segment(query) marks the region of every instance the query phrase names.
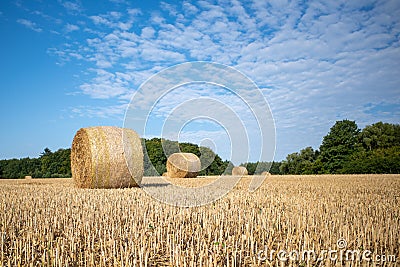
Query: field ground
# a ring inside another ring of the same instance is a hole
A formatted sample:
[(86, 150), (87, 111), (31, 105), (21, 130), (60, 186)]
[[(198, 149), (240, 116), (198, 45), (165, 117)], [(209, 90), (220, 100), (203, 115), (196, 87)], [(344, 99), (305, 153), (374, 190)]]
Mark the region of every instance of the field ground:
[[(256, 192), (248, 192), (247, 187), (251, 178), (243, 178), (229, 194), (214, 203), (200, 207), (186, 208), (173, 207), (154, 200), (140, 188), (120, 189), (75, 189), (71, 179), (0, 180), (0, 266), (397, 266), (400, 262), (400, 175), (325, 175), (321, 176), (269, 176)], [(200, 178), (187, 180), (175, 180), (180, 185), (191, 186), (209, 182), (214, 178)]]

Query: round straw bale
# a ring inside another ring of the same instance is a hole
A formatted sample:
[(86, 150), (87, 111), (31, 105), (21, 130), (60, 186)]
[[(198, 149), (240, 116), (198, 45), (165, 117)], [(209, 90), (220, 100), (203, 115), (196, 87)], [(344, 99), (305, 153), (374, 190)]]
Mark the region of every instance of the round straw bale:
[(201, 167), (200, 159), (194, 154), (190, 153), (174, 153), (168, 157), (166, 166), (167, 170), (167, 173), (170, 178), (192, 178), (197, 177), (199, 171)]
[(81, 128), (76, 134), (73, 140), (71, 152), (71, 169), (74, 183), (77, 188), (121, 188), (139, 186), (143, 176), (143, 152), (141, 142), (137, 133), (130, 129), (107, 126), (98, 126), (100, 127)]
[(239, 176), (248, 175), (248, 171), (247, 171), (246, 167), (242, 166), (236, 166), (238, 167), (234, 167), (232, 170), (232, 175), (237, 176)]
[(32, 178), (33, 177), (28, 175), (26, 176), (25, 177), (26, 180), (31, 180)]
[(267, 171), (265, 171), (260, 174), (263, 176), (270, 176), (271, 174)]

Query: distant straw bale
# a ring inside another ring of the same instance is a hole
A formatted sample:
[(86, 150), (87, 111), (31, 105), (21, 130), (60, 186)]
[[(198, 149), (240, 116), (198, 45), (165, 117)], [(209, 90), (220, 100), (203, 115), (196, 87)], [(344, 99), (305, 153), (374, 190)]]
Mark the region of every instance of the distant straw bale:
[(168, 157), (166, 168), (167, 168), (167, 175), (171, 178), (193, 178), (197, 176), (201, 168), (201, 163), (199, 158), (195, 154), (189, 153), (174, 153)]
[(247, 171), (246, 167), (242, 166), (237, 166), (232, 169), (232, 175), (235, 176), (239, 176), (248, 175), (248, 171)]

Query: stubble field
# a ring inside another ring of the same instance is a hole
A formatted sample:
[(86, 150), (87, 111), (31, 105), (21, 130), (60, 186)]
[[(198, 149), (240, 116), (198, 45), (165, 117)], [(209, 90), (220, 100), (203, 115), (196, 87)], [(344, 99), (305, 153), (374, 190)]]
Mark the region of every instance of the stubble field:
[[(269, 176), (258, 190), (251, 193), (246, 189), (251, 178), (243, 178), (227, 196), (209, 205), (191, 208), (179, 208), (160, 203), (150, 197), (141, 188), (119, 189), (75, 189), (70, 179), (0, 180), (0, 266), (7, 266), (396, 266), (400, 261), (400, 175), (325, 175), (321, 176)], [(207, 177), (180, 181), (182, 185), (192, 186), (204, 182)]]

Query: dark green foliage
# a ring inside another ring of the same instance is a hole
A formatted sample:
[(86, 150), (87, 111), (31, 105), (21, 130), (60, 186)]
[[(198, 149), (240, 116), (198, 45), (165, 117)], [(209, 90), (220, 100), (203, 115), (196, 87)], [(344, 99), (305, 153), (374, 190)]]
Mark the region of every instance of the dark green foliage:
[(360, 133), (359, 140), (362, 145), (365, 149), (370, 151), (376, 149), (382, 149), (389, 148), (395, 146), (400, 146), (400, 125), (391, 124), (387, 123), (379, 122), (374, 124), (366, 126)]
[(242, 166), (246, 167), (247, 170), (249, 175), (253, 175), (255, 173), (256, 169), (257, 163), (253, 163), (249, 162), (250, 163), (243, 163), (239, 165)]
[(286, 158), (281, 164), (279, 169), (282, 174), (310, 174), (314, 173), (314, 165), (313, 165), (317, 158), (318, 152), (314, 151), (312, 147), (308, 147), (301, 150), (300, 153), (295, 153), (289, 154)]
[(260, 175), (261, 173), (266, 171), (271, 173), (272, 174), (279, 174), (279, 169), (280, 163), (272, 162), (260, 162), (258, 161), (254, 163), (250, 162), (246, 164), (241, 164), (239, 165), (244, 166), (247, 168), (249, 176), (250, 175)]
[(162, 147), (161, 138), (154, 138), (149, 140), (142, 139), (143, 148), (144, 156), (144, 176), (155, 176), (162, 175), (166, 170), (166, 164), (167, 158), (163, 151)]
[(225, 175), (231, 175), (232, 171), (233, 168), (235, 167), (233, 163), (229, 161), (224, 161), (224, 163), (226, 167), (223, 173)]
[[(168, 156), (179, 151), (196, 154), (201, 160), (202, 166), (208, 166), (198, 174), (201, 175), (220, 175), (230, 166), (228, 161), (224, 161), (210, 149), (205, 147), (198, 147), (197, 145), (189, 143), (180, 143), (173, 141), (157, 138), (149, 140), (142, 139), (144, 155), (144, 176), (156, 176), (160, 175), (166, 171), (166, 162)], [(29, 175), (35, 178), (41, 177), (44, 178), (67, 177), (71, 177), (70, 160), (71, 149), (60, 149), (54, 152), (47, 148), (40, 155), (40, 157), (31, 159), (29, 158), (4, 160), (0, 160), (0, 178), (22, 178)]]
[[(196, 155), (200, 158), (203, 170), (198, 175), (219, 175), (223, 173), (228, 165), (228, 163), (224, 161), (210, 149), (205, 147), (200, 147), (197, 145), (189, 143), (178, 143), (177, 141), (173, 141), (157, 138), (142, 141), (145, 143), (144, 150), (145, 159), (144, 160), (144, 176), (155, 176), (162, 175), (166, 170), (166, 163), (167, 159), (171, 154), (180, 152), (187, 153), (192, 153)], [(204, 166), (208, 166), (204, 170)]]
[(337, 121), (330, 131), (324, 138), (319, 152), (318, 150), (313, 153), (312, 148), (307, 148), (300, 151), (300, 153), (293, 153), (287, 156), (280, 166), (280, 170), (282, 174), (317, 174), (326, 173), (330, 174), (339, 173), (343, 174), (348, 173), (400, 173), (400, 125), (380, 122), (366, 126), (361, 132), (354, 121), (344, 120), (342, 121)]
[(362, 150), (352, 155), (349, 160), (344, 166), (341, 173), (379, 173), (396, 174), (400, 173), (400, 146), (395, 146), (388, 148), (380, 148), (366, 151)]
[(358, 138), (360, 130), (357, 125), (354, 121), (346, 120), (341, 121), (337, 121), (333, 127), (331, 127), (330, 131), (323, 139), (322, 144), (320, 147), (320, 157), (323, 164), (323, 168), (324, 172), (329, 173), (340, 173), (345, 163), (354, 152), (358, 143)]
[(272, 162), (272, 164), (270, 170), (269, 169), (270, 174), (275, 175), (281, 174), (280, 169), (280, 167), (282, 163), (280, 162), (274, 162), (276, 161)]
[(53, 153), (49, 149), (45, 150), (45, 152), (41, 154), (40, 158), (41, 164), (41, 173), (42, 173), (41, 177), (46, 178), (71, 177), (70, 161), (70, 157), (71, 149), (60, 149)]
[[(268, 171), (272, 174), (307, 174), (336, 173), (400, 173), (400, 125), (380, 122), (366, 126), (361, 132), (355, 121), (343, 120), (335, 123), (324, 138), (319, 150), (308, 147), (298, 152), (290, 154), (281, 162), (253, 162), (241, 164), (247, 168), (249, 174), (260, 174), (264, 171)], [(196, 154), (200, 159), (203, 166), (208, 166), (198, 175), (212, 175), (231, 174), (233, 164), (228, 161), (224, 161), (210, 149), (189, 143), (183, 143), (157, 138), (148, 140), (142, 139), (144, 154), (144, 176), (158, 176), (165, 172), (167, 157), (173, 153), (180, 152), (186, 152)], [(38, 158), (28, 158), (0, 160), (0, 178), (22, 178), (28, 175), (35, 177), (71, 177), (70, 162), (71, 149), (59, 149), (55, 153), (46, 147)]]
[(46, 178), (67, 177), (71, 177), (70, 162), (70, 149), (60, 149), (53, 153), (50, 149), (46, 148), (39, 158), (27, 158), (4, 160), (0, 160), (0, 178), (23, 178), (26, 176), (31, 176), (35, 178), (40, 178), (38, 177)]

